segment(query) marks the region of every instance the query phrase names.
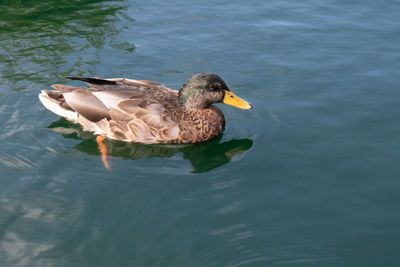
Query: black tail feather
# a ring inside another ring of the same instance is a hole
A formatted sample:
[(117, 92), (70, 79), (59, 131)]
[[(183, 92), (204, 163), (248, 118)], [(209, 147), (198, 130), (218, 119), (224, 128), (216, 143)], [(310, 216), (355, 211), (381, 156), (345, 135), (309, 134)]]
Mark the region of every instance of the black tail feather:
[(79, 80), (90, 84), (99, 85), (115, 85), (116, 83), (115, 81), (111, 81), (100, 78), (89, 78), (81, 77), (67, 76), (64, 78), (67, 78), (73, 80)]

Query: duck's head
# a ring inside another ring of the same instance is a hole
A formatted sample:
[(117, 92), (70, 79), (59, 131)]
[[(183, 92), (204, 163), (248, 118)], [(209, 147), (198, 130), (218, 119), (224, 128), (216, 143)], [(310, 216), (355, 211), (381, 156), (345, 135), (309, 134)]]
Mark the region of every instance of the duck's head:
[(179, 102), (182, 107), (186, 109), (202, 109), (207, 108), (212, 104), (221, 102), (242, 109), (251, 109), (252, 107), (248, 102), (238, 97), (231, 92), (223, 80), (217, 75), (213, 73), (200, 73), (202, 74), (197, 74), (188, 79), (182, 86), (179, 91)]

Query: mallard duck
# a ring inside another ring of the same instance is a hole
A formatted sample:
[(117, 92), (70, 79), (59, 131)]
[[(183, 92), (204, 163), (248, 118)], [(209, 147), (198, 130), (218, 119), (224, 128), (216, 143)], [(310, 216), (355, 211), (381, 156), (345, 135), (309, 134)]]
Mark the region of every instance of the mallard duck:
[(197, 143), (212, 139), (221, 134), (225, 125), (224, 116), (220, 109), (212, 104), (221, 102), (242, 109), (252, 109), (251, 105), (231, 92), (223, 80), (217, 75), (213, 73), (202, 73), (193, 76), (186, 81), (178, 91), (166, 87), (158, 83), (145, 80), (136, 80), (121, 78), (114, 79), (67, 77), (65, 78), (86, 82), (90, 87), (78, 87), (56, 84), (51, 86), (56, 90), (42, 90), (38, 97), (46, 108), (72, 122), (80, 124), (84, 130), (106, 138), (123, 141), (149, 144), (160, 143)]

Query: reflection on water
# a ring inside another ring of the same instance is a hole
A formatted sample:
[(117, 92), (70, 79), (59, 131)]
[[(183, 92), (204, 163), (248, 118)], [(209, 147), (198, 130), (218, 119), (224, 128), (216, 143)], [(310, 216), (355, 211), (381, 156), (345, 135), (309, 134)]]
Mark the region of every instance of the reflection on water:
[[(222, 134), (219, 137), (204, 143), (192, 145), (160, 144), (153, 145), (133, 143), (129, 143), (111, 140), (106, 140), (108, 155), (115, 157), (121, 157), (125, 159), (139, 159), (155, 157), (172, 157), (175, 153), (179, 152), (183, 153), (183, 158), (189, 160), (193, 168), (193, 173), (198, 173), (205, 172), (228, 163), (234, 155), (242, 154), (252, 147), (253, 141), (249, 139), (232, 140), (221, 143)], [(100, 155), (97, 144), (95, 140), (94, 135), (89, 132), (82, 131), (80, 126), (69, 122), (63, 118), (61, 118), (47, 127), (54, 131), (61, 133), (65, 137), (85, 140), (74, 146), (74, 148), (82, 152), (93, 155)]]
[(21, 90), (27, 87), (22, 83), (26, 80), (38, 82), (44, 84), (48, 84), (50, 79), (54, 79), (74, 73), (78, 75), (88, 71), (90, 65), (99, 64), (99, 51), (105, 44), (128, 53), (133, 52), (135, 47), (132, 43), (118, 41), (117, 35), (125, 28), (120, 22), (126, 21), (130, 22), (134, 20), (125, 14), (126, 6), (123, 0), (112, 1), (90, 0), (77, 0), (63, 1), (51, 0), (49, 1), (0, 1), (0, 41), (0, 78), (7, 78), (12, 84), (13, 90)]

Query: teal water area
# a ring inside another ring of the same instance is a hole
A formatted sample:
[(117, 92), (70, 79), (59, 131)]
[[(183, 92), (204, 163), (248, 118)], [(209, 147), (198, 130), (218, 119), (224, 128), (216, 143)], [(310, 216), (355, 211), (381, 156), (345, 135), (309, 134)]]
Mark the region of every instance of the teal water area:
[[(72, 0), (26, 1), (0, 1), (0, 266), (400, 266), (400, 164), (399, 86), (400, 82), (400, 5), (398, 1), (315, 1), (194, 1)], [(224, 133), (218, 138), (199, 145), (153, 145), (129, 144), (107, 140), (111, 172), (104, 167), (93, 135), (46, 110), (38, 100), (39, 91), (55, 83), (80, 84), (64, 79), (65, 75), (133, 78), (153, 80), (177, 90), (190, 75), (207, 71), (218, 73), (236, 94), (252, 103), (254, 110), (244, 111), (220, 104), (227, 122)]]

